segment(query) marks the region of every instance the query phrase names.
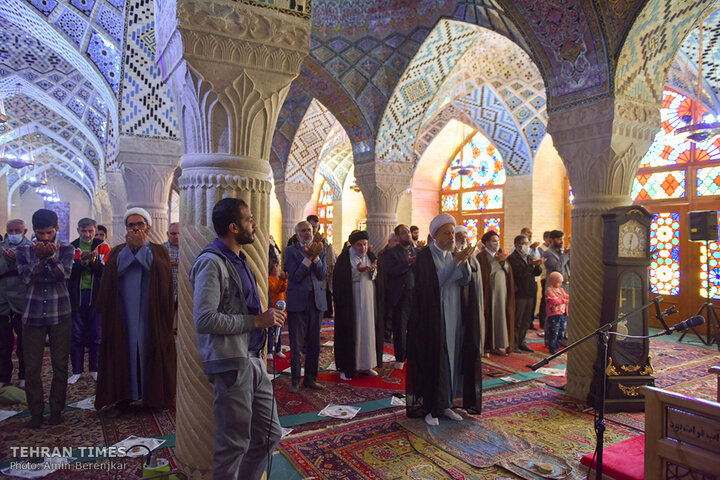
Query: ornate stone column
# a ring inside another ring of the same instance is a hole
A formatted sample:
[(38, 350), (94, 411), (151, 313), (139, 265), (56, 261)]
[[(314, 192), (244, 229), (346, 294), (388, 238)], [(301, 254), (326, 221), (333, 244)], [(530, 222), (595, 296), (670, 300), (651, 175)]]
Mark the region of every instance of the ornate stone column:
[[(614, 207), (630, 204), (632, 183), (639, 164), (660, 126), (659, 106), (644, 105), (627, 100), (608, 98), (597, 102), (551, 113), (549, 119), (548, 130), (567, 169), (575, 196), (572, 218), (572, 236), (570, 296), (568, 331), (569, 341), (573, 342), (593, 331), (609, 319), (601, 319), (601, 309), (604, 269), (602, 261), (603, 237), (603, 221), (601, 215)], [(568, 353), (568, 381), (565, 390), (572, 396), (585, 400), (590, 389), (596, 352), (596, 342), (590, 341)]]
[(126, 208), (141, 207), (147, 210), (151, 217), (152, 223), (149, 239), (157, 244), (167, 241), (168, 212), (168, 200), (173, 178), (173, 174), (181, 155), (181, 142), (172, 140), (120, 136), (118, 159), (127, 194)]
[(275, 193), (281, 207), (282, 217), (282, 240), (281, 249), (284, 249), (287, 244), (288, 239), (294, 234), (294, 227), (300, 221), (305, 219), (304, 210), (307, 203), (311, 200), (313, 192), (313, 185), (309, 185), (297, 183), (279, 183), (275, 185)]
[(120, 244), (125, 242), (125, 234), (126, 230), (123, 221), (124, 214), (126, 210), (127, 199), (127, 195), (122, 174), (118, 169), (111, 171), (106, 171), (106, 182), (105, 187), (109, 196), (112, 213), (111, 223), (105, 226), (109, 227), (108, 238), (108, 242), (112, 246)]
[(376, 161), (367, 163), (355, 164), (355, 177), (358, 186), (361, 190), (365, 199), (367, 210), (367, 230), (370, 238), (369, 242), (377, 253), (387, 242), (387, 238), (397, 224), (397, 209), (399, 200), (405, 191), (411, 186), (412, 178), (412, 163), (383, 162)]
[(277, 10), (226, 0), (180, 0), (164, 2), (156, 13), (158, 28), (159, 60), (167, 80), (171, 78), (183, 125), (185, 152), (181, 162), (183, 173), (180, 179), (180, 209), (181, 227), (178, 338), (177, 446), (176, 458), (181, 469), (192, 478), (209, 478), (213, 448), (212, 388), (202, 372), (192, 314), (192, 293), (187, 274), (197, 254), (216, 236), (212, 226), (212, 210), (215, 203), (224, 197), (240, 197), (248, 203), (257, 223), (256, 241), (243, 249), (257, 280), (261, 303), (266, 305), (269, 220), (269, 196), (271, 191), (269, 155), (277, 118), (290, 86), (309, 50), (310, 16), (289, 15)]

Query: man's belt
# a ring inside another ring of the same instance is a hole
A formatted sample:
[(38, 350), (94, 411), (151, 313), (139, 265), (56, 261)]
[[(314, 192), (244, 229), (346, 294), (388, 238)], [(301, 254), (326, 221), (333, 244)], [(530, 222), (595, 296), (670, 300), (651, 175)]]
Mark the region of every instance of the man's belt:
[(264, 350), (261, 350), (257, 351), (249, 351), (248, 356), (251, 358), (264, 358)]

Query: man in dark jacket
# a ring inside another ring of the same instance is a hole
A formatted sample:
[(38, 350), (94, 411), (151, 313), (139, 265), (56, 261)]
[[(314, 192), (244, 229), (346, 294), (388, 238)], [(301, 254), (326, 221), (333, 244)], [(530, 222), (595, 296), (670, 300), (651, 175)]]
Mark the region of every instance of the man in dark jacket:
[(395, 368), (402, 369), (406, 358), (406, 340), (408, 320), (412, 309), (412, 298), (415, 285), (414, 270), (416, 250), (413, 244), (409, 228), (402, 224), (395, 227), (395, 234), (398, 244), (384, 252), (382, 270), (386, 290), (385, 307), (390, 313), (392, 320), (394, 352), (396, 361)]
[(517, 235), (514, 240), (514, 252), (507, 258), (512, 269), (515, 292), (515, 345), (514, 352), (518, 353), (519, 351), (533, 352), (526, 344), (525, 336), (533, 320), (535, 300), (537, 293), (537, 283), (535, 279), (541, 272), (540, 266), (544, 259), (533, 259), (531, 255), (530, 243), (528, 237), (524, 235)]
[(100, 240), (95, 238), (96, 228), (96, 221), (90, 218), (83, 218), (79, 220), (77, 229), (79, 237), (70, 243), (75, 249), (75, 253), (71, 275), (68, 284), (72, 313), (71, 355), (72, 373), (68, 380), (69, 385), (77, 382), (84, 370), (84, 351), (88, 349), (89, 370), (93, 379), (97, 380), (99, 349), (101, 338), (101, 326), (100, 317), (96, 313), (94, 307), (103, 268), (102, 255), (98, 251), (102, 244), (109, 254), (109, 247)]

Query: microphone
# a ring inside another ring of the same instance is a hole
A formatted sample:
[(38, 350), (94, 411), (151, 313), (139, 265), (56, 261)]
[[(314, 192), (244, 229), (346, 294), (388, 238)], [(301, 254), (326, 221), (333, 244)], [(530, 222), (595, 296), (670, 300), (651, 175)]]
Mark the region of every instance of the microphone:
[(674, 326), (669, 329), (670, 332), (679, 331), (683, 331), (687, 329), (696, 327), (705, 323), (705, 317), (699, 316), (694, 316)]
[[(275, 306), (276, 309), (282, 312), (285, 312), (286, 308), (286, 302), (283, 300), (278, 300), (278, 301)], [(277, 327), (274, 334), (274, 343), (276, 346), (279, 341), (281, 333), (281, 328)]]

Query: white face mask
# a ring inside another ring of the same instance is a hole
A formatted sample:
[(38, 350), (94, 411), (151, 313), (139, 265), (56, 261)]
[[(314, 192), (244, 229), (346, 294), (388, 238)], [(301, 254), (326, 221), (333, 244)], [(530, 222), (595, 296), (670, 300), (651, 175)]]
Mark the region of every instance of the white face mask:
[(522, 253), (526, 255), (530, 255), (531, 251), (530, 246), (528, 245), (522, 245), (521, 250)]
[(489, 243), (487, 248), (492, 252), (497, 252), (499, 248), (499, 242), (489, 242)]
[(9, 233), (8, 238), (9, 243), (14, 244), (19, 244), (22, 240), (24, 235), (20, 234), (10, 234)]

